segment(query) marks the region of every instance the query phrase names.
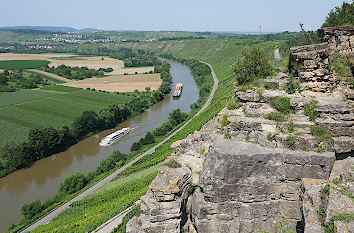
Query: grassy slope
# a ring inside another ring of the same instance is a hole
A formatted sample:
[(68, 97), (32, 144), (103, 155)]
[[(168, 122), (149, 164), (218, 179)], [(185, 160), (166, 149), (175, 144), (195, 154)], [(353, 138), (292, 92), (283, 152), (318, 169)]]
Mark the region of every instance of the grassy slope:
[[(82, 232), (86, 230), (91, 230), (105, 219), (112, 217), (112, 212), (106, 212), (90, 219), (94, 224), (88, 224), (84, 213), (88, 212), (97, 213), (103, 211), (101, 207), (101, 196), (111, 194), (110, 187), (114, 187), (119, 182), (123, 182), (128, 178), (137, 183), (139, 179), (135, 177), (149, 172), (156, 167), (151, 167), (162, 161), (171, 154), (172, 150), (170, 146), (172, 142), (185, 138), (189, 134), (199, 129), (204, 124), (213, 117), (223, 108), (225, 100), (230, 97), (232, 92), (233, 74), (231, 67), (237, 57), (239, 57), (243, 44), (233, 39), (224, 40), (216, 39), (211, 40), (189, 40), (180, 42), (174, 41), (170, 47), (168, 42), (135, 43), (127, 45), (130, 46), (142, 48), (160, 53), (163, 51), (175, 54), (175, 56), (187, 58), (200, 59), (210, 63), (213, 67), (219, 79), (219, 86), (211, 105), (202, 114), (198, 116), (184, 129), (162, 146), (157, 149), (155, 153), (144, 158), (129, 168), (119, 177), (96, 192), (96, 195), (91, 196), (78, 203), (78, 205), (62, 214), (48, 225), (40, 227), (37, 232), (56, 230), (60, 232), (70, 228), (74, 222), (84, 226), (76, 232)], [(132, 191), (129, 195), (135, 198), (144, 194), (141, 190), (147, 190), (149, 182), (141, 183), (141, 187), (137, 190)], [(256, 45), (263, 47), (269, 54), (275, 47), (276, 43), (272, 42), (268, 42)], [(117, 197), (118, 198), (106, 203), (123, 202), (126, 200), (127, 196)], [(109, 210), (119, 212), (122, 205), (117, 205)], [(93, 206), (89, 203), (100, 203)]]
[(74, 119), (81, 115), (83, 111), (90, 110), (98, 111), (101, 109), (113, 104), (122, 104), (130, 100), (129, 96), (110, 93), (96, 92), (58, 86), (59, 88), (53, 88), (29, 90), (23, 90), (13, 93), (7, 93), (1, 94), (0, 105), (0, 127), (2, 130), (0, 137), (0, 144), (6, 140), (11, 139), (18, 141), (25, 141), (28, 133), (30, 129), (48, 127), (55, 127), (63, 125), (68, 125), (72, 123)]

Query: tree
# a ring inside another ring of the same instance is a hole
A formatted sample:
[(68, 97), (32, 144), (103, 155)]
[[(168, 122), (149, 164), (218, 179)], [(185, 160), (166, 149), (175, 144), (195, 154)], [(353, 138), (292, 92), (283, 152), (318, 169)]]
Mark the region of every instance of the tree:
[(354, 2), (350, 3), (344, 2), (343, 3), (341, 7), (337, 7), (333, 8), (326, 18), (325, 22), (323, 23), (322, 28), (325, 27), (343, 26), (348, 25), (354, 25)]
[(265, 52), (261, 49), (254, 46), (250, 46), (242, 50), (242, 55), (235, 63), (234, 67), (234, 71), (236, 75), (236, 80), (241, 84), (249, 83), (254, 81), (260, 78), (263, 78), (270, 74), (271, 70), (271, 66)]
[(154, 137), (151, 132), (148, 132), (145, 136), (145, 137), (141, 139), (141, 141), (142, 145), (146, 145), (151, 144), (155, 142)]
[(134, 142), (131, 147), (131, 151), (135, 151), (139, 150), (142, 146), (141, 142), (139, 140), (138, 142)]
[(180, 111), (182, 110), (178, 109), (176, 110), (175, 110), (171, 113), (169, 115), (169, 120), (172, 121), (176, 122), (176, 126), (177, 125), (184, 121), (187, 116), (187, 114)]
[(150, 92), (151, 88), (150, 87), (146, 87), (145, 90), (146, 92)]
[(63, 193), (70, 194), (71, 194), (81, 189), (86, 186), (87, 182), (88, 182), (86, 177), (81, 173), (77, 172), (64, 179), (64, 182), (60, 183), (60, 186), (59, 191)]
[(42, 210), (42, 207), (40, 199), (36, 200), (31, 203), (24, 203), (21, 207), (21, 212), (23, 216), (27, 219), (31, 219), (33, 217)]

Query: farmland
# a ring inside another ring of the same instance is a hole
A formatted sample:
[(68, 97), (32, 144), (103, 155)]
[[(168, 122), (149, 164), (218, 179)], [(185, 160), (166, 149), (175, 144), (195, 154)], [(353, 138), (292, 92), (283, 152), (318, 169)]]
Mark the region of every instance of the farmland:
[[(70, 87), (87, 88), (93, 88), (97, 90), (103, 90), (111, 92), (132, 92), (135, 90), (141, 91), (145, 91), (145, 87), (149, 87), (153, 90), (157, 90), (160, 86), (162, 82), (160, 78), (160, 74), (140, 74), (136, 75), (120, 75), (112, 76), (104, 78), (93, 78), (76, 81), (63, 84)], [(107, 82), (106, 84), (103, 82)]]
[(61, 86), (51, 86), (42, 89), (24, 90), (18, 91), (14, 93), (5, 93), (0, 95), (0, 128), (2, 128), (2, 133), (0, 137), (0, 144), (9, 138), (18, 141), (25, 141), (28, 133), (30, 129), (49, 127), (55, 127), (70, 124), (86, 110), (98, 111), (103, 108), (113, 104), (122, 104), (130, 100), (130, 97), (126, 95), (121, 95), (107, 93), (81, 90), (77, 88)]
[(39, 68), (45, 65), (49, 65), (49, 61), (43, 60), (1, 60), (0, 63), (0, 68), (4, 70), (11, 70), (18, 69), (16, 70), (23, 69), (32, 69)]

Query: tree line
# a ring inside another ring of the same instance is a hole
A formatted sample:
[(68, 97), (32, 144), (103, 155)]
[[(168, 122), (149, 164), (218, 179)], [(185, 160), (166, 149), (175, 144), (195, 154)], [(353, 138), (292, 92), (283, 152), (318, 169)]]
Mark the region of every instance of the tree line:
[(42, 79), (39, 75), (31, 74), (23, 74), (21, 70), (17, 71), (12, 71), (10, 72), (6, 70), (2, 73), (0, 73), (0, 92), (13, 92), (17, 90), (18, 89), (28, 89), (37, 88), (38, 86), (39, 85), (48, 84), (46, 80)]
[(110, 72), (113, 71), (113, 70), (114, 69), (110, 68), (105, 69), (101, 68), (97, 70), (95, 69), (91, 69), (87, 67), (74, 67), (63, 65), (61, 65), (57, 67), (50, 67), (47, 65), (42, 67), (42, 70), (46, 72), (53, 73), (66, 78), (71, 79), (80, 80), (88, 78), (97, 77), (103, 77), (106, 70)]

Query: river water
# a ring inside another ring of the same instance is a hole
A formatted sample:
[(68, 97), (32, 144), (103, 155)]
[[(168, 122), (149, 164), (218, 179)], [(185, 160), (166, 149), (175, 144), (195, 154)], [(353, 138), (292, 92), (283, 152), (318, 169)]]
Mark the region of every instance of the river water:
[[(169, 113), (178, 108), (185, 112), (189, 112), (191, 104), (197, 101), (199, 94), (199, 90), (196, 84), (189, 68), (182, 64), (174, 61), (161, 58), (161, 60), (166, 60), (172, 65), (170, 70), (173, 80), (173, 89), (178, 82), (184, 83), (183, 92), (180, 98), (173, 98), (172, 95), (165, 96), (165, 99), (147, 109), (144, 113), (134, 118), (119, 125), (114, 129), (101, 132), (86, 139), (69, 148), (64, 152), (56, 154), (38, 161), (28, 168), (19, 170), (5, 177), (0, 179), (0, 232), (3, 232), (10, 224), (18, 221), (21, 217), (20, 208), (23, 203), (39, 199), (43, 201), (56, 194), (58, 190), (59, 184), (66, 177), (76, 172), (80, 172), (85, 173), (95, 168), (101, 160), (111, 154), (114, 150), (119, 150), (124, 153), (129, 153), (131, 145), (142, 137), (148, 132), (159, 126), (168, 119)], [(120, 139), (112, 145), (107, 147), (100, 147), (98, 144), (101, 139), (111, 133), (123, 127), (128, 127), (135, 128), (128, 135)]]

